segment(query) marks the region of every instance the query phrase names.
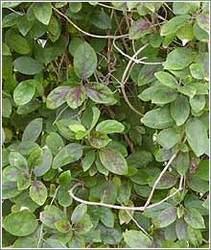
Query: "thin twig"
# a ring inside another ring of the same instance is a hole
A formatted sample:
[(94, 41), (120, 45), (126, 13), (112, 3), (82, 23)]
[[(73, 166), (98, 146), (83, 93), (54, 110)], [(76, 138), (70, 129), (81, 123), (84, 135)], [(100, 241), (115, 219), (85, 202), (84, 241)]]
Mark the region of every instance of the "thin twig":
[(43, 239), (43, 235), (42, 237), (43, 233), (43, 222), (40, 227), (39, 238), (38, 237), (37, 248), (41, 247), (40, 246), (41, 240)]
[(83, 30), (79, 27), (73, 22), (64, 14), (60, 11), (54, 7), (53, 8), (57, 13), (63, 17), (71, 24), (79, 31), (84, 34), (91, 37), (97, 38), (108, 39), (108, 38), (113, 39), (128, 37), (128, 34), (118, 35), (117, 36), (111, 35), (99, 35), (90, 33)]
[(133, 106), (130, 102), (127, 96), (125, 89), (125, 84), (127, 80), (128, 75), (129, 76), (128, 72), (129, 72), (131, 66), (131, 70), (132, 69), (131, 65), (133, 64), (133, 59), (135, 59), (138, 54), (148, 46), (148, 44), (146, 44), (140, 48), (139, 49), (131, 58), (126, 67), (122, 76), (121, 83), (120, 85), (123, 96), (126, 102), (131, 109), (132, 110), (136, 113), (140, 115), (142, 118), (143, 116), (143, 114), (134, 107)]
[(141, 231), (144, 231), (142, 232), (148, 236), (148, 237), (152, 238), (147, 232), (137, 221), (130, 213), (129, 211), (125, 210), (128, 215), (131, 219)]
[(150, 203), (153, 196), (155, 190), (158, 184), (162, 177), (165, 173), (169, 167), (176, 157), (178, 152), (180, 151), (177, 150), (172, 156), (169, 160), (165, 167), (163, 169), (158, 177), (154, 183), (152, 189), (148, 198), (144, 206), (144, 208), (148, 207), (149, 203)]
[[(139, 211), (143, 211), (145, 210), (145, 206), (135, 207), (122, 206), (118, 205), (109, 204), (101, 202), (95, 202), (84, 200), (78, 197), (74, 194), (75, 189), (80, 186), (82, 186), (82, 184), (80, 183), (76, 183), (69, 191), (70, 196), (75, 200), (81, 203), (93, 206), (99, 206), (111, 208), (121, 210)], [(181, 191), (182, 187), (183, 177), (181, 177), (179, 187), (173, 194), (171, 194), (159, 202), (153, 204), (148, 206), (147, 208), (151, 208), (157, 206), (161, 204), (167, 200), (172, 197), (177, 193), (180, 191)]]

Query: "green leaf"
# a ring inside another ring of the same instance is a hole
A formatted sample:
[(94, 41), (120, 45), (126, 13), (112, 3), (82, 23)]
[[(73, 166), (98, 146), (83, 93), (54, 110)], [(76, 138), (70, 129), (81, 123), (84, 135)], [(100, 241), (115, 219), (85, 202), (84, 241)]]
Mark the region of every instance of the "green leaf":
[(2, 116), (6, 118), (9, 118), (12, 112), (12, 106), (11, 102), (9, 98), (3, 98), (2, 101)]
[(28, 168), (28, 164), (26, 158), (18, 152), (11, 152), (9, 155), (9, 161), (10, 165), (19, 169), (26, 169)]
[(103, 9), (98, 13), (92, 13), (94, 14), (92, 18), (91, 19), (92, 24), (96, 26), (97, 28), (105, 30), (107, 29), (111, 29), (112, 25), (111, 27), (111, 21), (110, 17), (106, 14), (104, 10)]
[(128, 172), (128, 168), (127, 163), (123, 156), (118, 151), (111, 149), (108, 148), (100, 150), (99, 154), (100, 160), (105, 168), (109, 170), (111, 172), (115, 174), (122, 175), (126, 175)]
[(201, 160), (196, 171), (195, 176), (196, 176), (202, 179), (202, 180), (209, 181), (209, 160)]
[(82, 167), (84, 172), (88, 170), (89, 170), (93, 163), (94, 163), (95, 159), (96, 156), (94, 151), (90, 151), (88, 152), (87, 152), (85, 156), (82, 160)]
[(208, 145), (208, 138), (206, 128), (202, 122), (197, 118), (192, 118), (187, 121), (185, 129), (188, 142), (193, 151), (196, 155), (198, 157), (205, 153), (207, 149)]
[(21, 4), (21, 2), (6, 2), (2, 3), (2, 8), (14, 8)]
[(41, 2), (42, 3), (34, 3), (32, 9), (33, 7), (33, 13), (37, 20), (45, 25), (48, 25), (50, 21), (52, 13), (52, 6), (50, 2), (45, 3)]
[(177, 16), (172, 18), (163, 25), (162, 25), (160, 34), (162, 35), (160, 36), (166, 36), (176, 32), (179, 28), (180, 29), (189, 18), (189, 16), (187, 15), (180, 15), (182, 16)]
[(181, 95), (179, 95), (175, 101), (171, 103), (170, 108), (170, 112), (172, 117), (176, 123), (177, 126), (179, 126), (183, 125), (189, 116), (190, 112), (190, 106), (187, 98)]
[(115, 120), (105, 120), (101, 122), (96, 126), (96, 131), (107, 134), (116, 133), (121, 133), (123, 132), (125, 128), (123, 124)]
[(68, 104), (70, 108), (75, 109), (81, 106), (82, 105), (86, 98), (86, 91), (84, 87), (82, 86), (79, 86), (71, 88), (65, 98), (66, 98), (67, 104)]
[(92, 107), (92, 119), (91, 124), (89, 130), (90, 131), (94, 128), (98, 121), (100, 116), (100, 110), (96, 107)]
[(16, 34), (13, 32), (9, 32), (7, 37), (7, 34), (6, 33), (7, 44), (10, 48), (11, 49), (20, 54), (29, 54), (31, 52), (31, 48), (28, 42), (25, 38), (18, 34)]
[(151, 246), (152, 242), (150, 238), (145, 234), (141, 231), (132, 230), (128, 230), (123, 233), (123, 236), (124, 240), (129, 247), (132, 248), (139, 248), (140, 246), (144, 248), (149, 248)]
[(71, 227), (71, 226), (68, 220), (66, 219), (61, 219), (63, 220), (59, 220), (54, 223), (55, 226), (58, 231), (62, 233), (66, 233), (70, 231)]
[(78, 47), (74, 54), (74, 68), (76, 75), (82, 79), (86, 79), (92, 75), (95, 71), (97, 66), (97, 57), (95, 52), (93, 48), (86, 42), (84, 42)]
[(204, 69), (202, 64), (196, 63), (194, 63), (190, 65), (190, 69), (191, 75), (196, 79), (200, 79), (198, 80), (204, 79), (205, 74)]
[(184, 219), (188, 225), (189, 224), (192, 228), (198, 229), (205, 228), (204, 220), (202, 216), (198, 210), (194, 208), (190, 208), (185, 211)]
[(55, 109), (59, 107), (66, 102), (66, 98), (71, 88), (68, 86), (59, 86), (51, 91), (47, 97), (46, 104), (47, 108), (51, 109)]
[(81, 204), (77, 206), (74, 210), (71, 216), (71, 220), (73, 224), (77, 224), (79, 221), (80, 223), (80, 221), (87, 212), (87, 205), (85, 204)]
[(173, 11), (175, 15), (182, 15), (194, 12), (200, 7), (200, 2), (173, 2)]
[(189, 41), (193, 40), (194, 36), (194, 33), (192, 24), (188, 23), (185, 24), (185, 25), (180, 28), (177, 32), (177, 36), (182, 42), (183, 46), (185, 46)]
[(46, 144), (48, 148), (49, 148), (53, 155), (55, 155), (59, 152), (58, 151), (62, 149), (63, 146), (64, 148), (64, 143), (62, 138), (58, 133), (52, 132), (46, 137)]
[(133, 22), (133, 23), (129, 30), (129, 38), (132, 39), (139, 39), (147, 34), (151, 33), (150, 32), (151, 23), (148, 20), (144, 19), (140, 19), (140, 20)]
[(155, 85), (143, 91), (139, 97), (146, 101), (147, 100), (148, 102), (148, 97), (151, 102), (156, 104), (161, 105), (173, 102), (177, 97), (177, 93), (176, 91), (164, 86)]
[(98, 132), (92, 132), (89, 137), (88, 139), (91, 146), (98, 149), (103, 148), (107, 145), (108, 145), (109, 142), (111, 142), (111, 140), (106, 134)]
[(115, 104), (116, 102), (113, 92), (105, 85), (101, 83), (92, 83), (92, 85), (88, 87), (87, 88), (87, 96), (93, 101), (97, 103), (106, 104)]
[(21, 56), (23, 57), (18, 57), (14, 62), (14, 69), (19, 72), (26, 75), (32, 75), (40, 73), (42, 71), (43, 67), (39, 62), (31, 57), (25, 56)]
[(62, 172), (59, 177), (59, 184), (62, 186), (67, 186), (71, 183), (72, 179), (70, 170), (65, 170), (67, 171)]
[(157, 141), (163, 148), (168, 149), (172, 148), (173, 147), (180, 141), (181, 137), (179, 133), (176, 129), (172, 128), (167, 128), (169, 129), (165, 129), (160, 132), (157, 137)]
[(154, 110), (149, 111), (146, 113), (145, 114), (141, 120), (141, 121), (145, 126), (156, 129), (162, 129), (166, 128), (171, 127), (174, 123), (173, 119), (171, 117), (170, 112), (168, 107), (167, 106), (163, 108), (159, 108)]
[(159, 82), (168, 87), (173, 89), (177, 89), (178, 85), (178, 83), (176, 79), (170, 74), (166, 72), (162, 71), (157, 72), (155, 73), (155, 77), (159, 80)]
[(57, 198), (59, 205), (63, 206), (64, 207), (68, 207), (72, 204), (73, 200), (69, 193), (69, 187), (67, 186), (62, 186), (64, 187), (60, 187), (57, 194)]
[(204, 95), (198, 95), (194, 96), (194, 97), (190, 99), (190, 105), (192, 110), (196, 113), (198, 113), (204, 109), (206, 104), (206, 100)]
[(100, 210), (100, 219), (103, 224), (107, 227), (109, 227), (113, 228), (114, 226), (114, 217), (113, 213), (111, 209), (104, 207), (99, 208)]
[(42, 127), (43, 119), (41, 118), (37, 118), (33, 120), (32, 120), (26, 127), (23, 133), (22, 137), (22, 141), (28, 141), (35, 142), (38, 138), (40, 135), (42, 131)]
[(193, 59), (194, 59), (193, 52), (191, 49), (185, 48), (176, 48), (168, 54), (165, 63), (162, 65), (164, 65), (164, 69), (171, 70), (181, 70), (188, 66), (192, 63)]
[(37, 84), (37, 81), (32, 79), (33, 80), (27, 80), (20, 82), (16, 88), (15, 89), (13, 94), (14, 100), (17, 105), (24, 105), (31, 101), (35, 93), (35, 88)]
[(55, 169), (60, 168), (66, 165), (76, 161), (80, 159), (82, 155), (82, 146), (79, 144), (75, 143), (71, 143), (65, 146), (58, 152), (53, 161), (53, 163), (52, 167)]
[(197, 16), (196, 20), (199, 27), (203, 30), (209, 34), (209, 15), (204, 13), (201, 13), (201, 14)]
[(42, 176), (50, 170), (52, 163), (53, 157), (50, 149), (46, 146), (43, 147), (43, 152), (41, 156), (39, 158), (38, 162), (35, 166), (33, 171), (34, 171), (35, 176)]
[(38, 223), (36, 219), (36, 217), (32, 212), (25, 210), (21, 210), (23, 211), (15, 212), (14, 212), (6, 216), (3, 221), (3, 228), (11, 234), (17, 236), (24, 236), (32, 234), (36, 229), (38, 225)]
[(48, 194), (48, 192), (46, 186), (40, 181), (34, 181), (31, 186), (29, 192), (31, 199), (39, 205), (42, 206), (45, 202), (47, 198)]
[(176, 219), (177, 215), (176, 211), (177, 211), (175, 207), (169, 207), (171, 208), (164, 209), (158, 216), (158, 217), (153, 219), (154, 221), (155, 226), (159, 228), (164, 228), (173, 223)]
[(93, 227), (93, 226), (90, 216), (87, 214), (85, 214), (77, 224), (76, 227), (77, 225), (77, 230), (76, 230), (78, 235), (82, 235), (88, 233)]
[(187, 152), (179, 152), (179, 153), (173, 162), (173, 164), (171, 165), (175, 166), (176, 169), (179, 174), (184, 176), (184, 174), (185, 176), (188, 170), (189, 170), (190, 164), (190, 160), (189, 153)]
[(59, 221), (66, 218), (65, 214), (58, 208), (56, 206), (52, 205), (47, 205), (46, 207), (45, 205), (44, 212), (43, 210), (40, 214), (40, 219), (43, 224), (50, 228), (55, 229), (56, 229), (55, 224), (55, 222)]

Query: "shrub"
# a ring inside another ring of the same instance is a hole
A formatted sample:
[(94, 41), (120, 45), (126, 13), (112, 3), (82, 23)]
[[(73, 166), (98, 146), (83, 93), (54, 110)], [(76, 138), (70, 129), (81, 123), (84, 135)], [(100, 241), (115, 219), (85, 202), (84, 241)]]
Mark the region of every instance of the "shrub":
[(208, 100), (208, 55), (209, 19), (208, 2), (114, 2), (110, 3), (90, 2), (42, 2), (4, 2), (2, 23), (3, 33), (3, 90), (2, 94), (3, 108), (3, 145), (2, 149), (3, 231), (3, 246), (17, 248), (80, 248), (85, 247), (100, 248), (149, 248), (192, 248), (208, 247), (208, 224), (209, 218), (208, 203), (209, 179)]

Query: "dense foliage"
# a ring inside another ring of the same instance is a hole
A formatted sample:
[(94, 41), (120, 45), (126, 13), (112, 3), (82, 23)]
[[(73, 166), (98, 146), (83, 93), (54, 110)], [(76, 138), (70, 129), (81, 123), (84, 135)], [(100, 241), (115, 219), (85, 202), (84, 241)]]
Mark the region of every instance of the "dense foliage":
[(56, 2), (6, 2), (2, 3), (3, 55), (3, 89), (2, 93), (3, 109), (3, 145), (2, 149), (3, 241), (3, 247), (47, 248), (116, 247), (165, 248), (208, 247), (208, 230), (209, 212), (208, 208), (209, 174), (208, 153), (209, 149), (208, 130), (209, 125), (208, 118), (208, 64), (209, 11), (207, 2), (144, 2), (115, 2), (111, 3), (89, 2)]

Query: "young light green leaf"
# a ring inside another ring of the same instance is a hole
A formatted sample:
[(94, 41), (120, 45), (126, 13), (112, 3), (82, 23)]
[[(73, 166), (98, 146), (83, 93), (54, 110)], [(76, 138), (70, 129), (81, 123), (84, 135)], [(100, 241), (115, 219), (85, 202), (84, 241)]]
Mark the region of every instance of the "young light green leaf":
[(62, 172), (59, 177), (59, 184), (62, 186), (67, 186), (71, 183), (72, 179), (70, 170), (65, 170), (67, 171)]
[(95, 71), (97, 66), (97, 57), (95, 52), (93, 48), (86, 42), (84, 42), (78, 47), (74, 54), (74, 68), (76, 75), (82, 79), (86, 79), (92, 75)]
[(99, 155), (101, 163), (102, 161), (103, 166), (111, 172), (115, 174), (122, 175), (126, 175), (128, 172), (128, 168), (127, 163), (124, 157), (117, 151), (109, 148), (105, 148), (105, 149), (100, 150)]
[(29, 194), (32, 200), (36, 203), (41, 206), (45, 203), (46, 199), (47, 199), (48, 193), (46, 186), (40, 181), (33, 181), (33, 182), (29, 190)]
[(64, 147), (58, 152), (53, 161), (53, 163), (52, 167), (55, 169), (60, 168), (68, 164), (76, 161), (80, 159), (82, 155), (82, 147), (80, 144), (74, 143), (70, 143)]
[(125, 127), (124, 126), (123, 124), (115, 120), (105, 120), (101, 122), (96, 126), (96, 131), (107, 134), (116, 133), (121, 133), (123, 132)]
[(23, 237), (21, 236), (26, 236), (32, 234), (36, 229), (38, 225), (38, 223), (35, 215), (31, 212), (27, 210), (24, 210), (20, 211), (11, 213), (4, 218), (3, 222), (3, 226), (6, 231), (13, 235)]
[(149, 248), (151, 246), (152, 242), (150, 238), (145, 234), (141, 231), (132, 230), (128, 230), (123, 233), (124, 240), (129, 247), (132, 248), (140, 248), (140, 246), (144, 248)]
[(38, 138), (40, 135), (42, 131), (42, 127), (43, 119), (41, 118), (37, 118), (33, 120), (32, 120), (26, 127), (23, 133), (22, 137), (22, 141), (28, 141), (35, 142)]
[(184, 124), (188, 117), (190, 113), (190, 106), (187, 97), (183, 96), (184, 95), (179, 95), (175, 101), (171, 103), (170, 108), (170, 112), (172, 117), (175, 121), (177, 126), (180, 126)]
[(172, 18), (163, 25), (162, 24), (161, 31), (161, 36), (166, 36), (176, 32), (179, 28), (180, 29), (189, 18), (189, 16), (187, 15), (183, 15), (179, 16), (176, 16)]
[(198, 157), (205, 153), (207, 149), (208, 145), (208, 138), (206, 128), (205, 126), (200, 119), (196, 118), (190, 118), (187, 122), (185, 127), (187, 139), (189, 144), (193, 151), (196, 155)]
[(35, 93), (35, 88), (37, 84), (37, 81), (32, 79), (30, 80), (26, 80), (19, 83), (15, 89), (13, 94), (14, 100), (17, 105), (24, 105), (31, 101)]

